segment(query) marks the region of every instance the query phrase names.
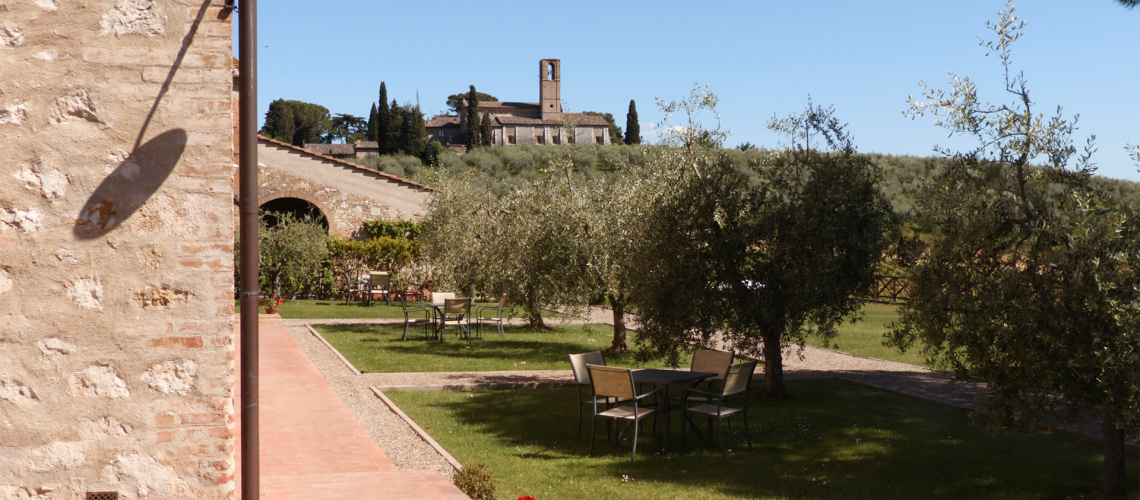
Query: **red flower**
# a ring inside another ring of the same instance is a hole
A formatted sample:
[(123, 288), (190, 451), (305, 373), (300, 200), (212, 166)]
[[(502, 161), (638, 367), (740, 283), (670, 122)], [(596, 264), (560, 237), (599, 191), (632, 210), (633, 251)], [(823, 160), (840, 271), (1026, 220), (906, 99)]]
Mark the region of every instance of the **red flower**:
[(519, 497), (518, 500), (534, 500), (536, 499), (532, 496), (528, 495), (523, 495)]

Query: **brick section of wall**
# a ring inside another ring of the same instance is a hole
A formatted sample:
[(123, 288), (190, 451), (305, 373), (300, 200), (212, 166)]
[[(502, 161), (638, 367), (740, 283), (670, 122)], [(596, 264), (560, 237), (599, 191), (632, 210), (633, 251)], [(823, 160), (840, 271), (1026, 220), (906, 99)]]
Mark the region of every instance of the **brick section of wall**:
[(117, 491), (123, 499), (229, 499), (234, 494), (234, 407), (233, 268), (232, 16), (223, 15), (223, 0), (95, 0), (72, 2), (6, 2), (0, 20), (13, 42), (0, 45), (0, 259), (0, 498), (84, 498), (87, 491)]

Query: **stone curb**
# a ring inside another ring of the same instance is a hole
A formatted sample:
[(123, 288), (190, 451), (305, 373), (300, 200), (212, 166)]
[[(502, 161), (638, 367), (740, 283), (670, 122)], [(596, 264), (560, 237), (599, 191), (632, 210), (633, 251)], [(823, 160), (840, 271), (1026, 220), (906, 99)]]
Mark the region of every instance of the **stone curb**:
[(338, 358), (357, 376), (362, 376), (362, 373), (335, 348), (314, 329), (310, 325), (306, 324), (305, 327)]
[(389, 409), (407, 423), (418, 436), (431, 447), (458, 472), (462, 469), (462, 465), (440, 445), (425, 431), (409, 417), (392, 401), (378, 388), (369, 386), (370, 389)]

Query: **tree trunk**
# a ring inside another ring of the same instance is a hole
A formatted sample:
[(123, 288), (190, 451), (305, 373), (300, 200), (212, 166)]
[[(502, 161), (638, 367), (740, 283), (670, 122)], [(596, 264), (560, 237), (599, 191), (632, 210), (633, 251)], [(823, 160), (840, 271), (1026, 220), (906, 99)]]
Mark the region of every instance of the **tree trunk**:
[(787, 397), (784, 382), (781, 352), (780, 332), (773, 330), (765, 330), (762, 336), (763, 344), (765, 378), (764, 385), (760, 394), (764, 396), (783, 398)]
[(619, 293), (616, 298), (613, 294), (608, 294), (607, 296), (613, 311), (614, 329), (612, 345), (606, 352), (613, 353), (629, 353), (630, 349), (626, 343), (626, 330), (624, 322), (624, 293)]
[(541, 305), (537, 294), (531, 294), (531, 298), (528, 301), (528, 327), (533, 331), (545, 331), (549, 330), (543, 321), (542, 314)]
[(1101, 492), (1102, 498), (1125, 498), (1125, 460), (1124, 445), (1125, 433), (1116, 427), (1116, 414), (1110, 410), (1103, 415), (1104, 465), (1104, 472)]

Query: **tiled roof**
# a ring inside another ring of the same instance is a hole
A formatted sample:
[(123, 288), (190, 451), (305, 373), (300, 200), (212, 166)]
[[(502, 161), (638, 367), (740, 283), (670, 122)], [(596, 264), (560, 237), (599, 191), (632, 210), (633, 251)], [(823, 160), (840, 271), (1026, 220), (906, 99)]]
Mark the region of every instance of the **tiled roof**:
[(275, 140), (258, 134), (259, 141), (265, 141), (275, 145), (292, 149), (304, 154), (311, 155), (327, 161), (333, 162), (340, 165), (375, 174), (399, 183), (405, 184), (428, 191), (435, 191), (435, 189), (429, 186), (384, 172), (372, 169), (350, 162), (319, 153), (287, 143)]
[(457, 116), (438, 116), (433, 118), (426, 123), (426, 127), (435, 127), (458, 126), (460, 125), (460, 118)]
[(324, 155), (335, 156), (355, 156), (355, 146), (352, 144), (332, 144), (310, 143), (305, 143), (303, 148), (313, 152)]
[(484, 102), (482, 101), (478, 103), (480, 111), (497, 110), (508, 110), (531, 109), (538, 109), (541, 105), (537, 103), (509, 102), (489, 101)]
[(608, 122), (603, 118), (599, 116), (586, 115), (578, 113), (563, 113), (561, 119), (548, 118), (544, 119), (538, 118), (512, 116), (510, 115), (499, 115), (494, 117), (500, 125), (541, 125), (562, 126), (571, 123), (581, 126), (604, 126), (608, 127)]

